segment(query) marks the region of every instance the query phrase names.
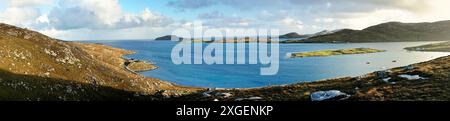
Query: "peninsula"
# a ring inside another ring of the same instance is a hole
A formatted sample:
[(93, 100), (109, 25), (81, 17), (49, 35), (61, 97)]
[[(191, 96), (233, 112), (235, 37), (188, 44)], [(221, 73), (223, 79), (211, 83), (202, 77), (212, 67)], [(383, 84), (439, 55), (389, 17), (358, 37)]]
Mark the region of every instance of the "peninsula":
[(441, 52), (450, 52), (450, 41), (446, 42), (436, 43), (424, 45), (413, 47), (409, 47), (405, 48), (406, 50), (413, 51), (424, 51)]

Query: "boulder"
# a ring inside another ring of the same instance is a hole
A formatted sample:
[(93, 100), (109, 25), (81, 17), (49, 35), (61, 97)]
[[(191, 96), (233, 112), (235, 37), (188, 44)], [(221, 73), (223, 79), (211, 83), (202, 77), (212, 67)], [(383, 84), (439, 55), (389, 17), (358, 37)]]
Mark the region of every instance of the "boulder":
[(414, 66), (413, 65), (410, 65), (406, 66), (402, 69), (407, 70), (413, 70), (414, 68)]
[(220, 97), (227, 98), (232, 96), (232, 94), (230, 93), (216, 93), (215, 95)]
[(208, 91), (206, 92), (201, 93), (202, 95), (202, 97), (210, 97), (212, 95), (208, 93), (212, 93)]
[(260, 97), (250, 97), (248, 98), (236, 98), (235, 101), (243, 101), (247, 100), (252, 101), (262, 100), (264, 98)]
[(377, 78), (387, 78), (389, 75), (389, 71), (384, 70), (382, 71), (376, 71), (375, 73)]
[(341, 100), (345, 99), (351, 96), (338, 90), (330, 90), (328, 91), (321, 91), (315, 92), (310, 95), (311, 101), (326, 101)]
[(427, 79), (418, 75), (413, 75), (401, 74), (403, 75), (398, 75), (398, 77), (405, 78), (409, 80), (414, 80), (425, 79)]

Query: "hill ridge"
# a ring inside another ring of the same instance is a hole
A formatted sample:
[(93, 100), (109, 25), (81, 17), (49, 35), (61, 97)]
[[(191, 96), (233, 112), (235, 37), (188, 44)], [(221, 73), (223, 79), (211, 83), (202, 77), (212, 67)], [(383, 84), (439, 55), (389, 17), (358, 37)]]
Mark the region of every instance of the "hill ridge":
[[(91, 44), (65, 41), (53, 38), (34, 31), (2, 23), (0, 26), (0, 69), (13, 74), (32, 76), (41, 79), (46, 79), (66, 81), (82, 85), (90, 85), (96, 87), (107, 87), (128, 92), (135, 92), (140, 95), (152, 95), (164, 91), (166, 95), (174, 95), (191, 91), (194, 88), (188, 88), (177, 86), (167, 82), (158, 79), (145, 77), (141, 75), (130, 72), (123, 67), (126, 60), (122, 58), (123, 55), (132, 54), (135, 52), (111, 47), (99, 44)], [(34, 82), (28, 78), (20, 78), (20, 76), (14, 76), (14, 78), (1, 77), (2, 82), (7, 82), (18, 84), (25, 82)], [(72, 89), (72, 93), (57, 95), (62, 97), (77, 94), (87, 94), (80, 89)], [(20, 87), (15, 90), (2, 90), (8, 92), (24, 92)], [(108, 97), (108, 94), (96, 95), (94, 91), (93, 95), (101, 97)], [(27, 97), (36, 100), (39, 96), (34, 97)], [(28, 88), (33, 85), (29, 85), (21, 88)], [(32, 91), (40, 91), (38, 90), (29, 90)], [(83, 100), (83, 97), (79, 97)]]
[(431, 22), (411, 23), (393, 22), (389, 22), (383, 23), (365, 28), (361, 30), (345, 29), (334, 33), (308, 38), (304, 40), (294, 41), (289, 41), (293, 43), (297, 42), (316, 43), (331, 43), (364, 42), (398, 42), (421, 41), (443, 41), (450, 40), (450, 24), (450, 20), (446, 20), (444, 21)]

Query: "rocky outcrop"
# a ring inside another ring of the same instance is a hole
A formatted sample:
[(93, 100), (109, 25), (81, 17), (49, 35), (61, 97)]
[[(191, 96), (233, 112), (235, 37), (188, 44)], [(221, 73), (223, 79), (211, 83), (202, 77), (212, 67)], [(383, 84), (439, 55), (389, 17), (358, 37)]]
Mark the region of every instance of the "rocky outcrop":
[(126, 69), (127, 69), (133, 72), (140, 72), (152, 70), (157, 68), (157, 67), (144, 61), (131, 59), (127, 59), (124, 65)]

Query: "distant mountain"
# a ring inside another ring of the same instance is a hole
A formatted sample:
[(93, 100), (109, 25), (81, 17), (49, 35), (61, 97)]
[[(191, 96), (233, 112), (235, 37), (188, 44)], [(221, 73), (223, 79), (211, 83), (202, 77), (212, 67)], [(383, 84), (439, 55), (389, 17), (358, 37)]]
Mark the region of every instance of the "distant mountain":
[(285, 39), (292, 38), (306, 38), (310, 36), (311, 35), (301, 35), (295, 32), (291, 32), (293, 33), (288, 33), (284, 35), (280, 35), (279, 38)]
[(325, 35), (335, 33), (340, 31), (343, 29), (338, 29), (336, 30), (330, 30), (332, 31), (328, 30), (324, 30), (316, 33), (310, 36), (311, 37), (313, 37)]
[(179, 37), (175, 35), (167, 35), (165, 36), (159, 37), (154, 40), (172, 40), (172, 39), (180, 41), (184, 38)]
[(429, 22), (421, 23), (410, 23), (390, 22), (377, 25), (366, 28), (362, 30), (343, 29), (334, 33), (317, 36), (311, 37), (304, 40), (298, 41), (289, 41), (294, 43), (296, 42), (319, 43), (330, 43), (363, 42), (395, 42), (418, 41), (441, 41), (450, 40), (450, 21), (438, 21), (440, 22), (427, 23)]

